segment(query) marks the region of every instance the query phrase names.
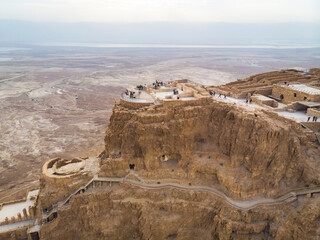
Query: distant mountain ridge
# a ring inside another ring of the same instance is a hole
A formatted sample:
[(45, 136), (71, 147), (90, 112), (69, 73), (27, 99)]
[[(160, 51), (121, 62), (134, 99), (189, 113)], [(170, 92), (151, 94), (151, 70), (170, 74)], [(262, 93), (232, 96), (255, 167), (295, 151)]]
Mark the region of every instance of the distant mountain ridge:
[(287, 44), (320, 44), (320, 24), (310, 23), (245, 24), (243, 23), (179, 23), (157, 22), (135, 23), (47, 23), (33, 22), (13, 20), (0, 20), (0, 41), (5, 42), (76, 42), (130, 44), (197, 44), (201, 45), (220, 44), (266, 44), (280, 43)]

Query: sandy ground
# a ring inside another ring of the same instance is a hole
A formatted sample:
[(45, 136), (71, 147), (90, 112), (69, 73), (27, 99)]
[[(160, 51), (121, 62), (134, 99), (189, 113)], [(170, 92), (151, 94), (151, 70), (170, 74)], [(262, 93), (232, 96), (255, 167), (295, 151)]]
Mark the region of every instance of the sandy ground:
[(314, 57), (319, 55), (319, 49), (294, 50), (250, 49), (114, 49), (70, 47), (32, 47), (28, 46), (24, 49), (0, 51), (0, 199), (0, 203), (25, 196), (27, 190), (38, 188), (41, 167), (44, 162), (52, 157), (97, 156), (103, 149), (103, 139), (110, 115), (115, 101), (126, 88), (141, 84), (148, 84), (156, 80), (161, 81), (166, 81), (185, 78), (207, 85), (218, 85), (246, 77), (253, 74), (296, 66), (309, 68), (319, 66), (320, 59)]

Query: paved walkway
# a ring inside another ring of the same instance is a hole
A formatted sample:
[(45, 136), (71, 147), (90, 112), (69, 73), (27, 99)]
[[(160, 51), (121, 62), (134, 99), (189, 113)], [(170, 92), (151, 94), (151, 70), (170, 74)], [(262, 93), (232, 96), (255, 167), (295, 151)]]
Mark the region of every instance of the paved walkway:
[(30, 225), (33, 225), (35, 223), (35, 219), (31, 219), (31, 220), (22, 221), (18, 222), (5, 225), (0, 225), (0, 233), (2, 232), (11, 231), (22, 227), (26, 227)]
[[(271, 205), (283, 203), (282, 202), (295, 200), (297, 196), (301, 195), (305, 195), (309, 193), (315, 193), (320, 192), (320, 187), (309, 189), (307, 188), (296, 191), (292, 191), (281, 196), (277, 198), (259, 198), (250, 200), (238, 201), (232, 199), (228, 197), (222, 192), (216, 189), (211, 187), (199, 186), (194, 186), (175, 184), (170, 183), (168, 184), (148, 184), (140, 178), (140, 182), (126, 178), (131, 174), (129, 173), (123, 180), (123, 182), (143, 188), (148, 189), (177, 188), (175, 189), (187, 190), (200, 191), (209, 192), (214, 194), (219, 197), (224, 199), (227, 203), (236, 208), (244, 210), (252, 209), (261, 205)], [(100, 180), (104, 180), (104, 178), (99, 178)]]
[[(238, 201), (234, 200), (227, 196), (222, 192), (213, 187), (199, 186), (193, 186), (177, 184), (173, 183), (157, 184), (148, 183), (137, 174), (133, 172), (131, 172), (123, 178), (105, 178), (96, 176), (88, 182), (85, 186), (81, 187), (67, 198), (63, 201), (59, 202), (58, 206), (64, 205), (69, 201), (71, 197), (75, 195), (81, 191), (85, 191), (86, 188), (90, 186), (94, 182), (120, 182), (140, 187), (146, 189), (155, 189), (172, 188), (184, 190), (201, 191), (208, 192), (212, 193), (217, 196), (224, 199), (227, 203), (234, 207), (239, 209), (246, 210), (254, 208), (263, 205), (271, 205), (283, 203), (283, 202), (295, 200), (297, 196), (301, 195), (305, 195), (309, 193), (316, 193), (320, 192), (320, 187), (311, 188), (307, 188), (289, 192), (277, 198), (258, 198), (250, 200)], [(135, 176), (138, 180), (129, 179), (128, 176)]]

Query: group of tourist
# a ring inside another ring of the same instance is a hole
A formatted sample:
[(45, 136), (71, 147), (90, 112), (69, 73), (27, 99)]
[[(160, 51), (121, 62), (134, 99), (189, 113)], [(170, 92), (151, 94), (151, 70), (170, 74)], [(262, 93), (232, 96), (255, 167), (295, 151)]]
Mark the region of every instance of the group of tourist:
[(135, 95), (135, 92), (133, 91), (128, 91), (128, 89), (126, 89), (125, 93), (127, 96), (130, 95), (130, 98), (137, 98), (133, 95)]
[[(318, 117), (314, 116), (313, 115), (312, 122), (317, 122)], [(308, 123), (311, 118), (311, 116), (309, 116), (307, 120)]]
[(139, 90), (143, 90), (145, 88), (141, 85), (137, 85), (136, 88)]
[[(224, 94), (219, 93), (218, 98), (225, 97), (223, 98), (227, 98), (228, 97)], [(210, 90), (209, 93), (211, 96), (215, 96), (216, 94), (216, 93)]]
[(252, 98), (246, 98), (246, 103), (247, 103), (251, 104), (252, 102)]
[(165, 84), (161, 81), (162, 82), (155, 80), (157, 81), (153, 83), (154, 89), (157, 89), (159, 87), (164, 85)]
[(173, 93), (174, 95), (178, 95), (179, 92), (177, 91), (179, 90), (173, 89)]

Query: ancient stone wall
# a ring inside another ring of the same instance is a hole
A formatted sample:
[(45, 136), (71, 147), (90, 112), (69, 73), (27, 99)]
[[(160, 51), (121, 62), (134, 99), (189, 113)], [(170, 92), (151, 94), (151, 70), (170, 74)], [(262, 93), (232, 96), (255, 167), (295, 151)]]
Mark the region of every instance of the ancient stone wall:
[(310, 116), (315, 116), (319, 118), (320, 118), (320, 109), (308, 108), (307, 111), (307, 115)]
[(316, 101), (314, 102), (320, 101), (320, 95), (312, 95), (307, 93), (299, 92), (301, 91), (296, 91), (287, 87), (278, 85), (274, 85), (273, 89), (272, 90), (272, 95), (282, 100), (283, 103), (289, 103), (297, 101)]
[(230, 92), (230, 96), (238, 98), (244, 98), (251, 94), (257, 93), (265, 95), (271, 95), (271, 89), (274, 84), (299, 84), (297, 83), (306, 84), (310, 84), (314, 86), (319, 86), (320, 74), (318, 75), (319, 69), (310, 69), (309, 73), (306, 76), (298, 72), (283, 70), (264, 73), (259, 74), (251, 76), (247, 78), (228, 83), (227, 84), (215, 87), (208, 87), (208, 89), (216, 90), (216, 93), (229, 94)]
[(253, 101), (254, 102), (258, 104), (259, 105), (266, 107), (268, 106), (274, 108), (278, 107), (278, 102), (277, 102), (274, 100), (269, 98), (268, 100), (268, 98), (261, 95), (253, 95), (251, 98)]
[(121, 99), (120, 100), (120, 104), (124, 106), (125, 107), (132, 109), (136, 109), (152, 105), (154, 103), (152, 102), (145, 102), (147, 103), (142, 102), (128, 101)]

